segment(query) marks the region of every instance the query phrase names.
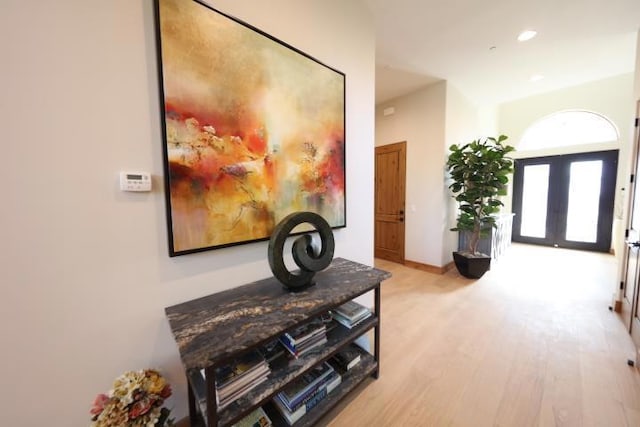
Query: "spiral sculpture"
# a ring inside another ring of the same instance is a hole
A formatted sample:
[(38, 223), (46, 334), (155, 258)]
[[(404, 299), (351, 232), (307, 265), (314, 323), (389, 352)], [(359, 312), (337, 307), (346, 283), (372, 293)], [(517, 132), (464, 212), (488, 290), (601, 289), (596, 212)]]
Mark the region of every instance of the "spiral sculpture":
[[(277, 225), (270, 239), (268, 249), (268, 258), (270, 267), (275, 277), (287, 288), (292, 291), (301, 291), (315, 284), (313, 280), (315, 273), (328, 267), (333, 259), (335, 243), (331, 228), (325, 219), (313, 212), (297, 212), (287, 216)], [(292, 254), (296, 265), (301, 269), (296, 273), (288, 271), (283, 259), (284, 244), (290, 233), (295, 227), (304, 223), (310, 223), (320, 235), (322, 246), (320, 252), (316, 254), (311, 244), (312, 238), (308, 233), (298, 237), (293, 243)]]

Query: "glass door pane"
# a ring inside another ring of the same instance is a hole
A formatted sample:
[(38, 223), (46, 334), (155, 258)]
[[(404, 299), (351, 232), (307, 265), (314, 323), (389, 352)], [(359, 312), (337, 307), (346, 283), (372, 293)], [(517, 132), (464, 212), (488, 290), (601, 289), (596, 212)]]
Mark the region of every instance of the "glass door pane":
[(570, 241), (595, 243), (597, 240), (597, 236), (602, 170), (603, 163), (600, 159), (596, 161), (588, 161), (572, 162), (570, 166), (570, 178), (568, 204), (566, 231), (566, 240)]
[(515, 213), (512, 240), (518, 242), (594, 251), (609, 252), (611, 248), (611, 233), (613, 221), (618, 150), (603, 151), (520, 159), (515, 160), (513, 187), (513, 208)]
[(528, 165), (524, 167), (523, 176), (522, 203), (521, 215), (522, 215), (520, 232), (521, 236), (544, 238), (546, 237), (547, 207), (549, 184), (549, 176), (550, 164), (540, 164), (538, 165)]

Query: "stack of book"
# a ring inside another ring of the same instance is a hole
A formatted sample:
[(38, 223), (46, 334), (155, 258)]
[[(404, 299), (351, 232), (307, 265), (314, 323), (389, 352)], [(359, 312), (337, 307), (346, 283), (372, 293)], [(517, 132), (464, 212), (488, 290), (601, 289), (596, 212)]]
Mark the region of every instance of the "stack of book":
[(219, 408), (223, 408), (232, 402), (245, 395), (251, 390), (267, 379), (267, 377), (271, 371), (263, 356), (258, 351), (253, 351), (246, 354), (229, 365), (222, 367), (216, 369), (216, 395)]
[(296, 358), (302, 355), (327, 342), (327, 337), (326, 333), (327, 329), (325, 323), (320, 319), (315, 320), (303, 325), (290, 332), (286, 333), (280, 337), (280, 341), (289, 352)]
[(364, 321), (366, 319), (372, 316), (372, 314), (370, 310), (364, 306), (354, 301), (348, 301), (348, 302), (336, 308), (331, 310), (331, 315), (336, 321), (350, 329)]
[(341, 383), (342, 379), (341, 375), (330, 365), (326, 361), (324, 363), (313, 368), (302, 376), (290, 384), (277, 394), (273, 400), (275, 406), (285, 419), (289, 425), (292, 425), (327, 396), (333, 390)]
[(361, 351), (360, 347), (353, 343), (341, 349), (333, 356), (330, 360), (333, 365), (338, 367), (338, 370), (343, 372), (347, 371), (351, 369), (359, 363), (361, 359)]

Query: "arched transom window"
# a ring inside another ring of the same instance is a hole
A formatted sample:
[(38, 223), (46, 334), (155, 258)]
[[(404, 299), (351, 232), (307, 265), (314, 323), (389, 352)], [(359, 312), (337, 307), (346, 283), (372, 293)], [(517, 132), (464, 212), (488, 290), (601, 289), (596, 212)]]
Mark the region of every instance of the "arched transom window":
[(525, 132), (518, 147), (519, 150), (529, 150), (608, 142), (617, 142), (619, 137), (618, 129), (611, 121), (602, 115), (593, 112), (581, 110), (568, 110), (554, 113), (539, 120), (529, 127)]

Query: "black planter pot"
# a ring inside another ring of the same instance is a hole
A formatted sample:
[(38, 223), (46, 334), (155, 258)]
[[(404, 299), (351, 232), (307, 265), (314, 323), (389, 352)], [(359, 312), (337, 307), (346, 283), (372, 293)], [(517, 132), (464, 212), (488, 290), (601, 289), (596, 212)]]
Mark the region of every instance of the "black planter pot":
[(482, 255), (480, 256), (475, 256), (471, 257), (466, 254), (459, 252), (453, 252), (454, 262), (460, 274), (465, 277), (475, 279), (480, 278), (490, 269), (491, 257)]

